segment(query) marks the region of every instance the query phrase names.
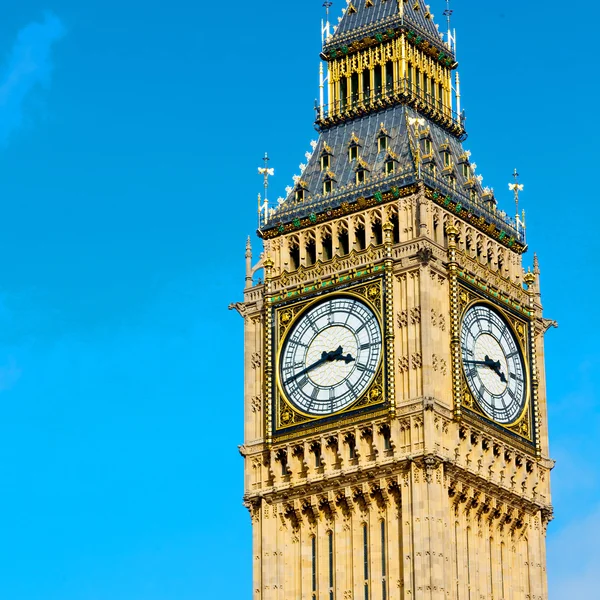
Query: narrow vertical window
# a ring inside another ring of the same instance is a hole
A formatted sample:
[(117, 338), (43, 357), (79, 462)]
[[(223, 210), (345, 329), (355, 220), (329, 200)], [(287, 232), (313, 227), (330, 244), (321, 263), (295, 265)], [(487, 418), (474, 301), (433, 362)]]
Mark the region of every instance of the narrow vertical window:
[(320, 445), (318, 445), (314, 447), (315, 464), (315, 468), (320, 468), (321, 466), (321, 449)]
[(381, 541), (382, 573), (382, 600), (387, 600), (387, 586), (386, 555), (386, 533), (385, 522), (383, 519), (381, 522)]
[(353, 106), (358, 100), (359, 98), (359, 77), (358, 73), (353, 73), (351, 77), (351, 102)]
[(340, 105), (341, 109), (345, 108), (347, 104), (348, 86), (347, 78), (343, 77), (340, 81)]
[(369, 600), (369, 567), (368, 544), (368, 533), (367, 524), (363, 524), (363, 554), (364, 576), (364, 600)]
[(334, 557), (333, 536), (333, 532), (329, 530), (328, 535), (329, 564), (329, 600), (334, 600)]
[(311, 540), (312, 549), (311, 547), (312, 555), (312, 598), (315, 599), (317, 598), (317, 567), (316, 544), (316, 537), (312, 535)]
[(377, 65), (374, 70), (374, 83), (375, 91), (376, 95), (381, 95), (382, 85), (382, 67), (381, 65)]
[(332, 239), (331, 235), (326, 235), (323, 239), (322, 243), (323, 253), (323, 260), (327, 261), (333, 258), (333, 248)]
[(365, 70), (363, 73), (363, 99), (365, 103), (368, 103), (370, 99), (371, 85), (371, 74), (369, 70)]
[(394, 87), (393, 64), (390, 60), (386, 64), (385, 72), (386, 82), (386, 89), (388, 94), (392, 92)]

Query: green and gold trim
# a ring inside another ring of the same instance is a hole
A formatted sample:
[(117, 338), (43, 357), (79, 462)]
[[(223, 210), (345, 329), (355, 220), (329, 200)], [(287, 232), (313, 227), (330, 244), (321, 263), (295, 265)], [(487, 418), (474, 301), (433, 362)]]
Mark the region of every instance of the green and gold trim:
[[(455, 417), (461, 419), (475, 416), (477, 420), (492, 424), (495, 429), (518, 437), (530, 450), (539, 447), (539, 424), (536, 389), (535, 356), (531, 349), (532, 337), (530, 311), (508, 302), (502, 304), (499, 298), (493, 296), (480, 289), (473, 287), (472, 283), (460, 277), (458, 269), (454, 273), (454, 286), (452, 280), (452, 257), (450, 257), (451, 281), (452, 351), (452, 361), (454, 408)], [(464, 315), (469, 308), (477, 304), (487, 304), (500, 314), (509, 326), (516, 340), (524, 360), (525, 378), (527, 385), (525, 406), (517, 418), (510, 424), (501, 424), (490, 419), (480, 407), (469, 387), (463, 369), (460, 348), (460, 325)]]
[(288, 401), (282, 387), (279, 374), (279, 357), (285, 337), (303, 313), (324, 299), (322, 295), (313, 293), (291, 302), (280, 297), (277, 304), (272, 297), (269, 304), (272, 315), (271, 337), (265, 343), (271, 343), (271, 354), (274, 358), (269, 367), (270, 372), (265, 379), (273, 383), (267, 390), (272, 418), (268, 421), (269, 431), (269, 439), (281, 440), (285, 434), (286, 439), (306, 435), (307, 428), (314, 430), (326, 430), (340, 425), (340, 419), (353, 415), (353, 420), (360, 420), (360, 415), (364, 413), (370, 419), (373, 415), (371, 411), (385, 408), (389, 414), (389, 378), (388, 365), (393, 363), (389, 361), (389, 323), (387, 305), (385, 276), (377, 276), (353, 285), (337, 285), (328, 290), (327, 298), (333, 298), (337, 295), (354, 297), (365, 303), (375, 314), (385, 335), (386, 341), (382, 348), (382, 355), (373, 381), (363, 394), (351, 406), (331, 415), (313, 415), (305, 413)]

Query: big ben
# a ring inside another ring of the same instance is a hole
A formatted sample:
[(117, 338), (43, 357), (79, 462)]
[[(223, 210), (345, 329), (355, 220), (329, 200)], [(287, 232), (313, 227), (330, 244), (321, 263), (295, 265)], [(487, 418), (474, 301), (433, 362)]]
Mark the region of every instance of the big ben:
[[(325, 26), (321, 58), (327, 69), (315, 122), (319, 135), (302, 171), (277, 204), (262, 203), (258, 233), (265, 246), (256, 264), (247, 243), (244, 300), (234, 306), (244, 318), (245, 393), (244, 422), (245, 503), (252, 519), (253, 600), (548, 600), (544, 536), (552, 516), (543, 339), (551, 322), (542, 315), (537, 257), (526, 267), (525, 223), (519, 213), (512, 219), (499, 208), (493, 190), (483, 187), (464, 144), (467, 134), (462, 113), (453, 34), (440, 34), (429, 5), (418, 0), (350, 0), (336, 29)], [(517, 179), (509, 186), (516, 196), (522, 188)]]

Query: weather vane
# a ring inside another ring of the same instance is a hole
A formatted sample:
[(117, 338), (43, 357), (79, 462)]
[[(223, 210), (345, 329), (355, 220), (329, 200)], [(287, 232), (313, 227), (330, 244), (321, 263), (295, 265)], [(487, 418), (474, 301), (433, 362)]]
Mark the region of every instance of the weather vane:
[(513, 175), (516, 183), (508, 183), (509, 190), (514, 192), (514, 196), (516, 208), (516, 220), (517, 230), (518, 232), (521, 225), (525, 229), (525, 210), (522, 214), (522, 217), (520, 217), (519, 212), (519, 192), (524, 190), (524, 185), (519, 183), (519, 174), (515, 168)]
[(264, 181), (264, 201), (261, 205), (261, 197), (259, 193), (258, 200), (259, 225), (260, 227), (260, 219), (262, 211), (264, 210), (264, 223), (266, 224), (268, 220), (268, 195), (269, 177), (274, 175), (274, 169), (268, 167), (270, 159), (267, 152), (265, 154), (263, 159), (264, 163), (264, 167), (258, 167), (258, 174), (263, 175)]
[(446, 6), (447, 6), (443, 13), (443, 15), (447, 17), (448, 30), (450, 31), (451, 27), (451, 17), (453, 13), (453, 11), (450, 7), (450, 0), (446, 0)]

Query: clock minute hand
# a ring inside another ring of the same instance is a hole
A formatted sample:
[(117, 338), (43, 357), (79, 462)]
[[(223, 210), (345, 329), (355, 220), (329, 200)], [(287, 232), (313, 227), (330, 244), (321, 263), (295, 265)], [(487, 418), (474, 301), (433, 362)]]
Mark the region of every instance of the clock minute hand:
[(463, 362), (471, 364), (481, 365), (493, 368), (493, 365), (488, 361), (481, 361), (469, 360), (463, 359)]

